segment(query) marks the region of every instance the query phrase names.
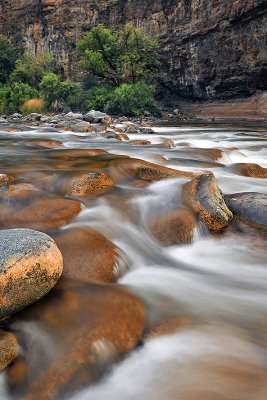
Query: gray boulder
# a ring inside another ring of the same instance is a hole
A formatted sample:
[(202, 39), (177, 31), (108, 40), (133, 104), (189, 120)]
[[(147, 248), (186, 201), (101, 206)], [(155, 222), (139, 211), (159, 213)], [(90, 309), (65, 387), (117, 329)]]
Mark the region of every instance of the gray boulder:
[(225, 203), (232, 212), (234, 214), (235, 218), (256, 228), (267, 232), (267, 194), (260, 193), (254, 192), (245, 192), (239, 193), (224, 196)]
[(84, 120), (89, 122), (92, 123), (111, 123), (111, 118), (108, 114), (98, 111), (92, 110), (85, 114), (84, 119)]
[(17, 311), (37, 301), (49, 292), (57, 282), (63, 270), (63, 259), (61, 254), (53, 239), (44, 233), (28, 229), (12, 229), (0, 231), (0, 318)]

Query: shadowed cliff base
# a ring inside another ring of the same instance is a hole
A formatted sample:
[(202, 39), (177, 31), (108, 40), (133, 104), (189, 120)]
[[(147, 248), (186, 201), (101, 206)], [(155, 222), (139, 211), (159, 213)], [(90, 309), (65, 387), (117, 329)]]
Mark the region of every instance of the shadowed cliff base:
[(191, 120), (199, 120), (217, 122), (229, 121), (233, 122), (248, 121), (260, 123), (263, 123), (267, 121), (267, 92), (263, 92), (261, 93), (246, 99), (238, 99), (234, 101), (227, 101), (199, 102), (180, 101), (178, 105), (178, 110), (182, 116)]

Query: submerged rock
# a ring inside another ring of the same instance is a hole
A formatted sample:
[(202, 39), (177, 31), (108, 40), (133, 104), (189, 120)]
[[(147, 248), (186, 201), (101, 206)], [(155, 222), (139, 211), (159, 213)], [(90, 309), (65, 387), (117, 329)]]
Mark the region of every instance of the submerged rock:
[(266, 194), (250, 192), (244, 192), (235, 194), (227, 195), (224, 198), (227, 205), (237, 219), (250, 225), (261, 230), (267, 231), (267, 196)]
[(150, 230), (153, 236), (162, 244), (166, 246), (170, 246), (176, 244), (180, 244), (191, 243), (194, 238), (194, 233), (196, 226), (196, 221), (192, 213), (186, 210), (179, 210), (177, 211), (173, 211), (168, 214), (154, 219), (149, 225)]
[[(26, 360), (22, 358), (15, 361), (9, 372), (9, 389), (12, 394), (19, 394), (20, 400), (48, 400), (61, 399), (83, 386), (92, 382), (98, 378), (113, 361), (136, 346), (141, 338), (145, 322), (144, 308), (140, 300), (134, 295), (119, 286), (87, 284), (83, 284), (73, 281), (65, 281), (58, 284), (54, 290), (42, 301), (28, 308), (18, 315), (16, 325), (18, 332), (18, 338), (21, 339)], [(38, 329), (45, 334), (45, 341), (38, 334)]]
[(4, 230), (0, 231), (0, 318), (19, 310), (38, 300), (48, 293), (57, 282), (63, 270), (63, 260), (60, 252), (53, 239), (43, 233), (27, 229), (13, 229), (9, 230)]
[(63, 276), (84, 281), (114, 282), (125, 273), (127, 263), (126, 259), (115, 245), (104, 236), (92, 228), (86, 227), (76, 227), (72, 228), (68, 228), (51, 234), (63, 255), (64, 259), (64, 267)]
[(61, 147), (63, 144), (62, 142), (54, 140), (32, 140), (34, 141), (29, 141), (28, 144), (34, 146), (42, 148), (52, 149)]
[(16, 337), (10, 332), (0, 329), (0, 372), (1, 372), (17, 357), (19, 349), (18, 343)]
[(125, 159), (113, 160), (110, 164), (111, 175), (116, 179), (121, 180), (128, 177), (137, 177), (146, 181), (150, 182), (170, 178), (192, 177), (195, 175), (191, 172), (181, 171), (175, 170), (167, 167), (155, 164), (138, 159), (130, 158), (132, 159)]
[(212, 173), (207, 173), (198, 176), (191, 181), (185, 184), (183, 190), (183, 199), (185, 204), (192, 209), (207, 226), (211, 231), (217, 231), (228, 225), (233, 216), (231, 212), (225, 204), (222, 194)]
[[(27, 202), (23, 201), (4, 202), (1, 206), (0, 213), (0, 224), (5, 227), (14, 228), (25, 227), (35, 229), (44, 230), (61, 227), (71, 221), (81, 210), (81, 204), (79, 201), (53, 196), (44, 196), (40, 190), (41, 197), (36, 189), (38, 196), (34, 198), (31, 197)], [(23, 200), (21, 196), (19, 200)]]
[(179, 315), (181, 316), (175, 316), (169, 317), (160, 322), (155, 326), (145, 335), (145, 339), (152, 339), (160, 337), (164, 335), (169, 335), (173, 334), (178, 331), (185, 329), (191, 328), (191, 327), (193, 323), (192, 319), (188, 316), (184, 315)]

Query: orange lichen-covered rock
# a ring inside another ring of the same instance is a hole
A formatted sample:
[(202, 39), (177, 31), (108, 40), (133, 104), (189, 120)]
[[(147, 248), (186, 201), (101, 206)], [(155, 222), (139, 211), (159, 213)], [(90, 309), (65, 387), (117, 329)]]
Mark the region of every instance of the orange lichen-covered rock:
[(207, 173), (198, 176), (191, 181), (185, 184), (183, 190), (183, 199), (185, 204), (192, 209), (207, 226), (210, 230), (215, 231), (219, 230), (225, 227), (233, 217), (232, 213), (225, 204), (222, 194), (212, 173)]
[(104, 193), (110, 189), (114, 186), (113, 182), (105, 172), (99, 172), (91, 172), (79, 176), (71, 177), (66, 178), (61, 181), (59, 192), (71, 196), (80, 198), (85, 197), (92, 195)]
[(260, 178), (267, 178), (267, 168), (264, 168), (257, 164), (249, 163), (239, 163), (231, 165), (231, 169), (232, 169), (238, 174), (249, 177)]
[(161, 180), (171, 178), (189, 177), (193, 177), (195, 175), (193, 173), (185, 171), (180, 171), (176, 170), (160, 165), (155, 164), (145, 161), (138, 159), (131, 158), (127, 159), (120, 159), (114, 160), (110, 162), (110, 169), (112, 177), (114, 176), (115, 179), (120, 180), (131, 177), (138, 178), (145, 180), (149, 182)]
[(10, 332), (0, 329), (0, 372), (2, 372), (16, 357), (18, 353), (19, 349), (18, 343), (16, 337)]
[[(28, 308), (17, 316), (18, 320), (22, 322), (22, 328), (34, 320), (36, 328), (40, 325), (47, 335), (47, 339), (51, 338), (53, 350), (47, 351), (46, 342), (38, 341), (33, 350), (35, 355), (28, 365), (23, 359), (14, 362), (9, 372), (9, 389), (12, 394), (17, 388), (21, 400), (49, 400), (61, 398), (82, 386), (96, 380), (116, 358), (134, 348), (141, 338), (145, 323), (145, 313), (141, 300), (121, 287), (108, 285), (84, 284), (74, 281), (62, 280), (49, 295), (40, 302)], [(32, 346), (31, 335), (26, 335), (24, 342), (25, 347)]]
[(13, 229), (9, 230), (4, 230), (0, 231), (0, 318), (19, 310), (32, 303), (38, 300), (48, 293), (58, 280), (62, 272), (63, 266), (63, 260), (60, 252), (53, 239), (43, 233), (27, 229)]

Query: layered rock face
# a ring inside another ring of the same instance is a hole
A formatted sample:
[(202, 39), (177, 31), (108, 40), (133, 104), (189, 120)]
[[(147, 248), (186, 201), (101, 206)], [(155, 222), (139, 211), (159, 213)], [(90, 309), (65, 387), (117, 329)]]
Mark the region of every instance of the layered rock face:
[(73, 60), (74, 45), (82, 30), (101, 22), (114, 26), (120, 26), (130, 21), (142, 28), (149, 34), (159, 38), (164, 68), (163, 86), (166, 90), (188, 98), (202, 99), (217, 98), (230, 98), (246, 96), (267, 88), (266, 78), (267, 70), (266, 44), (267, 0), (123, 0), (64, 0), (0, 0), (0, 31), (16, 40), (24, 39), (28, 48), (34, 53), (43, 49), (52, 53), (61, 64), (67, 75), (76, 76)]

